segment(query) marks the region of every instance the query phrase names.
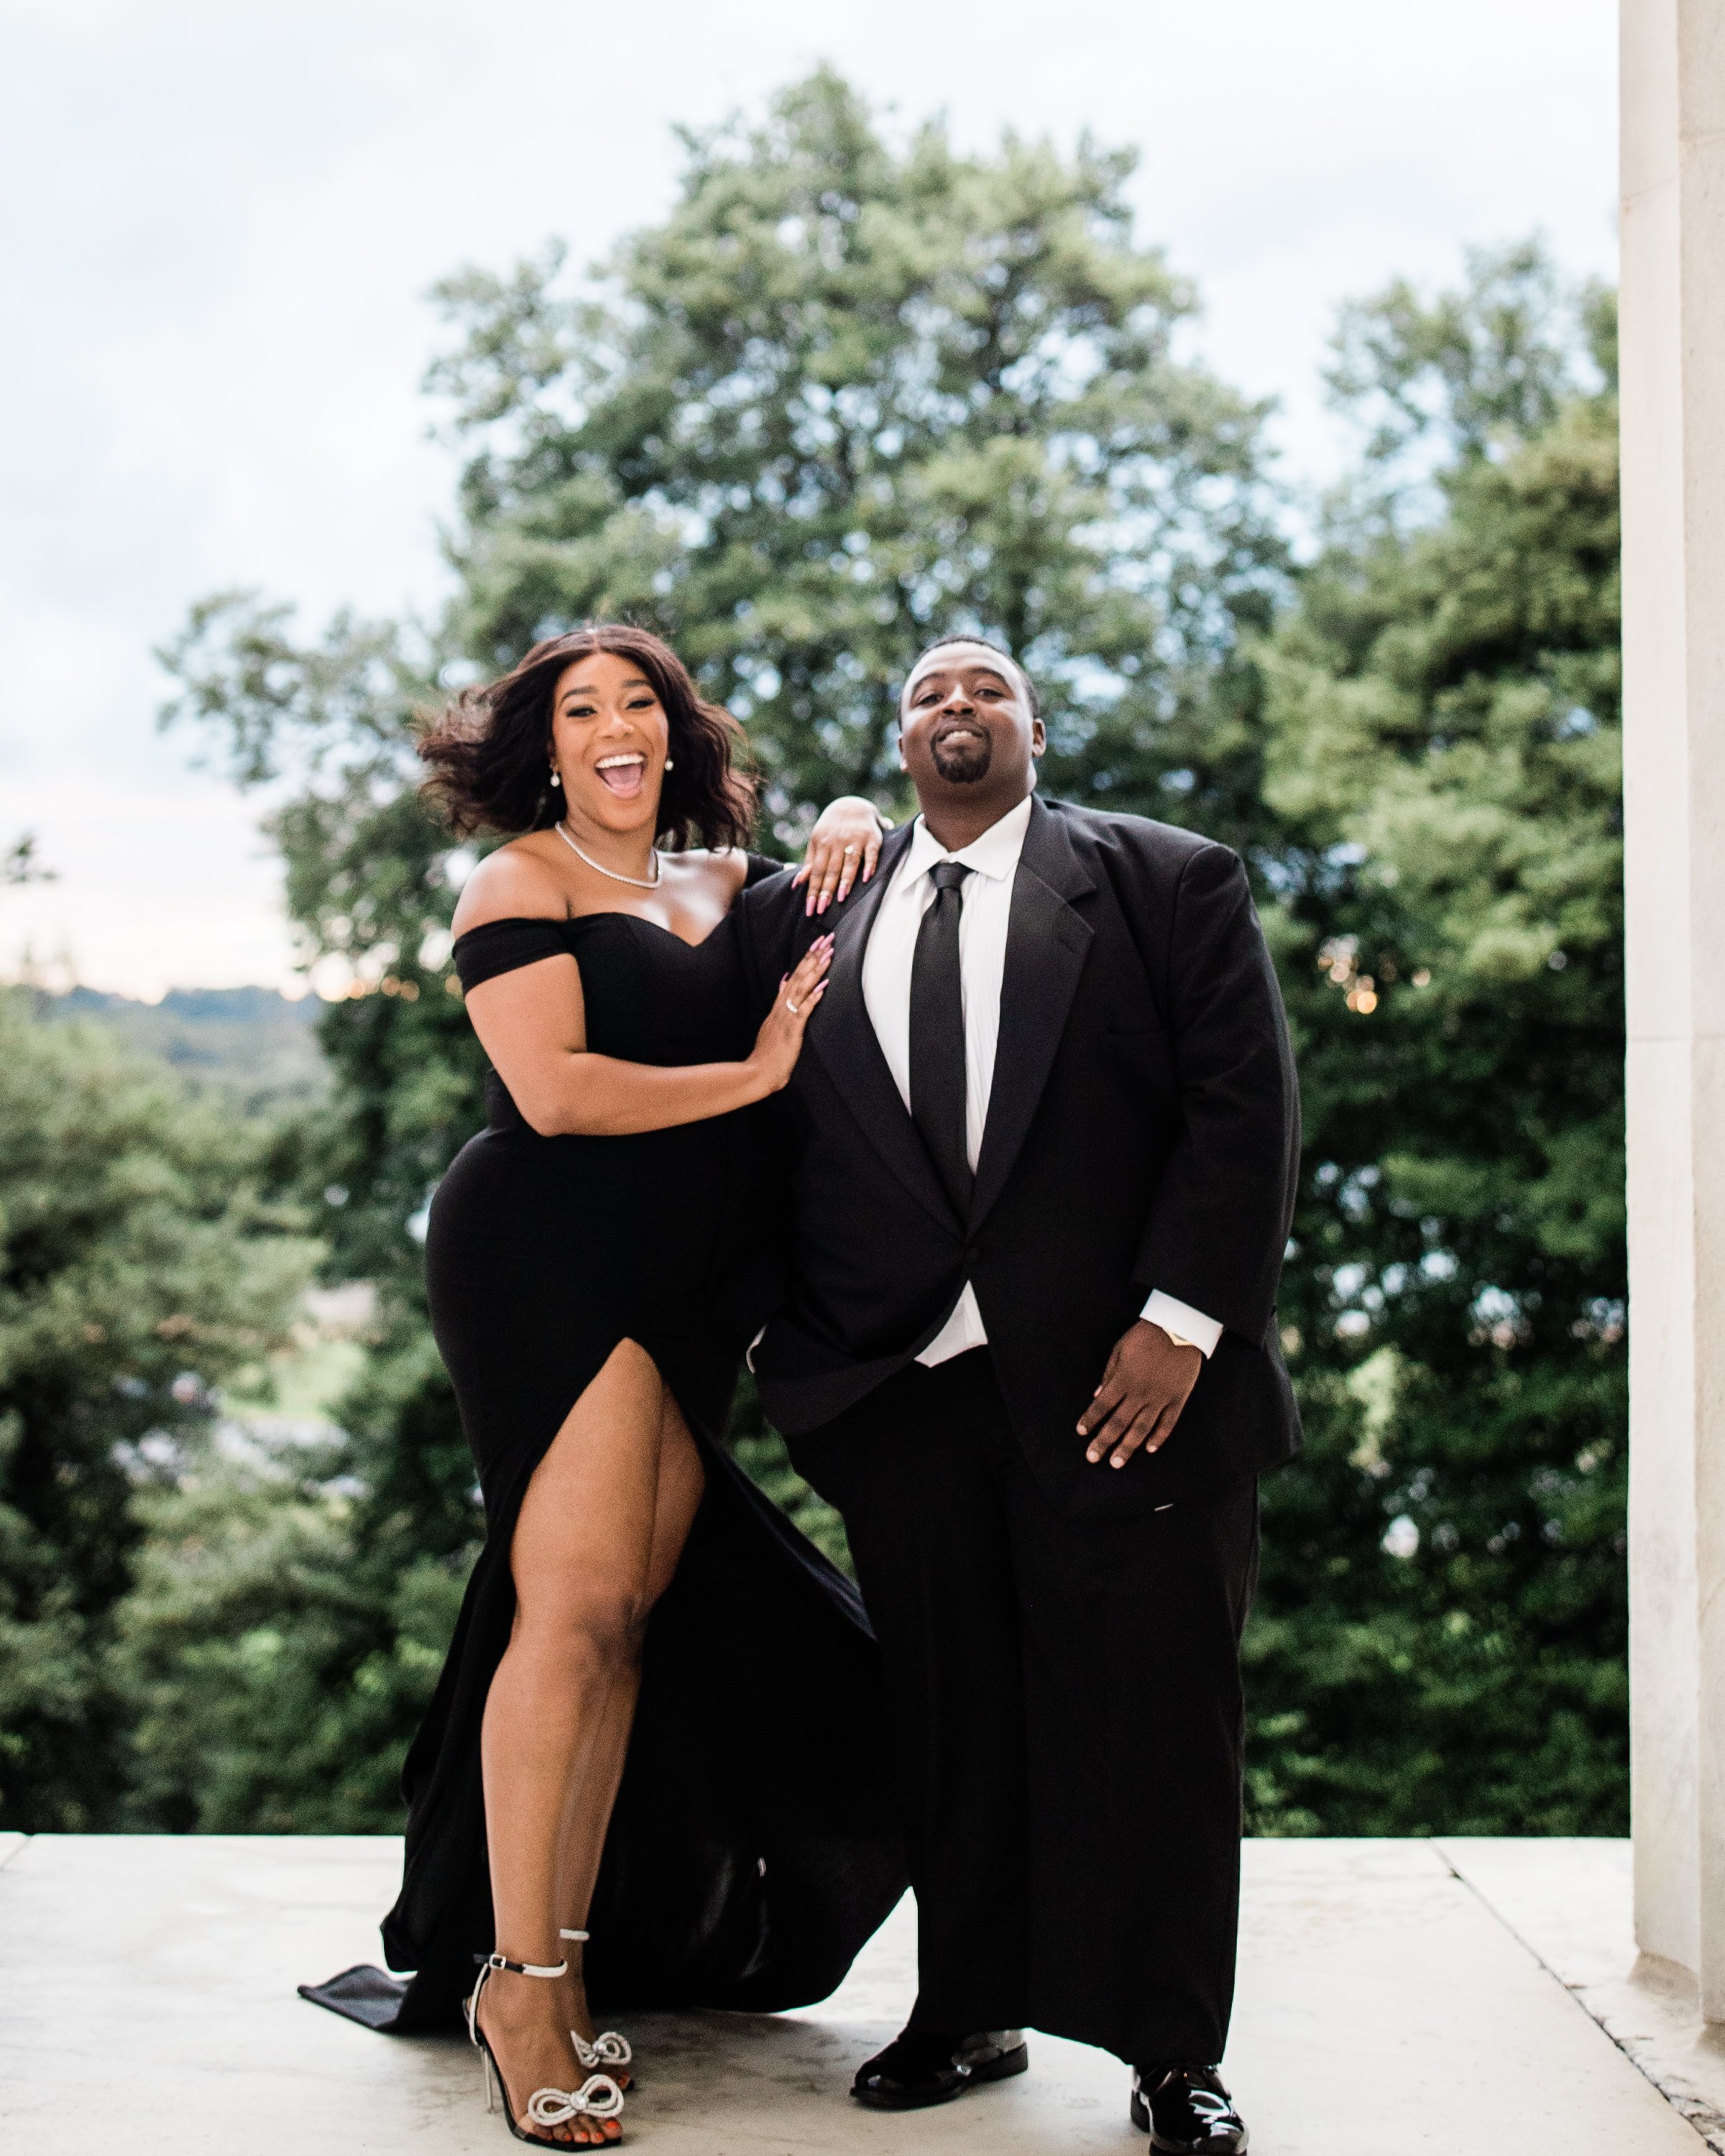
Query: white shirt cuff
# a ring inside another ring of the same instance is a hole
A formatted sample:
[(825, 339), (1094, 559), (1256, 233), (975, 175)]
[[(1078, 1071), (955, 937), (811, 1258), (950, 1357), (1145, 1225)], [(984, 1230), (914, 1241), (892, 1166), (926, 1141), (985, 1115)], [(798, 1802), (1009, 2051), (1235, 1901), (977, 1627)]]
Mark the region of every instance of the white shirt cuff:
[(1198, 1346), (1207, 1359), (1212, 1355), (1225, 1328), (1214, 1319), (1158, 1290), (1151, 1294), (1141, 1313), (1142, 1320), (1160, 1325), (1166, 1330), (1175, 1332)]

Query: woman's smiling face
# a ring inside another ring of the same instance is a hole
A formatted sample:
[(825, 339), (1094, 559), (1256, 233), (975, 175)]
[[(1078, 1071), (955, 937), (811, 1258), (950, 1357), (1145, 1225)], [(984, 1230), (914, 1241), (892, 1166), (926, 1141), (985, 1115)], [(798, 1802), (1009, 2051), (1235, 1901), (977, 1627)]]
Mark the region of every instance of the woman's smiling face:
[(670, 737), (668, 719), (657, 690), (636, 660), (601, 650), (571, 663), (559, 676), (552, 696), (551, 762), (561, 777), (568, 815), (578, 830), (583, 822), (619, 834), (657, 829), (662, 782)]

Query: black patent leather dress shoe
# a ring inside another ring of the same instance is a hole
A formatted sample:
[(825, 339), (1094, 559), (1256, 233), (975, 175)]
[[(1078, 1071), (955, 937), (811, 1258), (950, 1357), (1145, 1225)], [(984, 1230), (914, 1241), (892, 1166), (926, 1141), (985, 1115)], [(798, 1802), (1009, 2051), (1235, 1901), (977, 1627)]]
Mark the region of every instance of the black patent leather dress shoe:
[(947, 2102), (975, 2087), (1026, 2071), (1029, 2053), (1021, 2030), (979, 2031), (965, 2036), (907, 2031), (858, 2069), (850, 2093), (866, 2106), (888, 2110), (909, 2110)]
[(1237, 2156), (1248, 2147), (1249, 2132), (1214, 2066), (1176, 2064), (1134, 2071), (1130, 2109), (1132, 2124), (1150, 2135), (1152, 2148), (1172, 2156)]

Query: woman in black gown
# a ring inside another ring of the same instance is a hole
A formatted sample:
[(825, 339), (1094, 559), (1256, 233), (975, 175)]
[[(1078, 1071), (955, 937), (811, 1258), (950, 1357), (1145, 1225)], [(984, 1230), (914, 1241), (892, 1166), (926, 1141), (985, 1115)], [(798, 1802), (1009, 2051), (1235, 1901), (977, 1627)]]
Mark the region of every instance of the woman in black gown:
[[(478, 1467), (488, 1529), (438, 1689), (403, 1774), (409, 1810), (403, 1892), (383, 1927), (387, 1960), (411, 1980), (356, 1969), (307, 1995), (380, 2030), (447, 2026), (475, 1979), (469, 2027), (494, 2062), (511, 2131), (547, 2144), (614, 2142), (629, 2051), (588, 2005), (778, 2009), (827, 1995), (904, 1885), (880, 1745), (875, 1645), (853, 1590), (719, 1450), (742, 1351), (771, 1307), (775, 1282), (770, 1096), (790, 1075), (827, 960), (817, 946), (755, 1032), (727, 911), (740, 889), (777, 866), (742, 854), (753, 795), (732, 767), (734, 722), (701, 701), (675, 654), (643, 630), (601, 626), (541, 644), (510, 676), (465, 696), (421, 746), (454, 827), (523, 832), (475, 870), (457, 906), (455, 961), (490, 1062), (487, 1128), (454, 1162), (433, 1201), (425, 1253), (431, 1314)], [(812, 889), (830, 893), (879, 848), (874, 811), (860, 801), (830, 807), (811, 848)]]

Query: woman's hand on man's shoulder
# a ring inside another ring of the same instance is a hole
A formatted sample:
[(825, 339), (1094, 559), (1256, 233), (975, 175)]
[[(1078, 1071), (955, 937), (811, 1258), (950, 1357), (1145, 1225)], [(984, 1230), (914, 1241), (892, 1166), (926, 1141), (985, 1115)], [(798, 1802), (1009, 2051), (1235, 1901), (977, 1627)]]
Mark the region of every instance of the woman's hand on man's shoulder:
[(806, 915), (822, 916), (833, 902), (842, 902), (854, 887), (873, 878), (886, 834), (891, 828), (873, 803), (860, 796), (840, 796), (827, 804), (812, 830), (804, 861), (793, 879), (798, 885), (807, 884)]

